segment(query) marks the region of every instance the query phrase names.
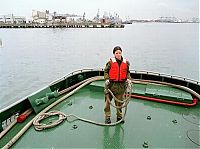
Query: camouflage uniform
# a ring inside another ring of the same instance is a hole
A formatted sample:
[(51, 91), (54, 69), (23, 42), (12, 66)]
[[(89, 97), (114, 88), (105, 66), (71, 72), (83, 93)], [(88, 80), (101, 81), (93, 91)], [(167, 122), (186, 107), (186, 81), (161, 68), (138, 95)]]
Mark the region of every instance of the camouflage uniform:
[[(113, 93), (117, 99), (122, 100), (123, 100), (123, 96), (125, 92), (126, 86), (126, 82), (110, 82), (109, 86), (108, 87)], [(110, 105), (107, 99), (108, 98), (109, 98), (111, 102), (112, 98), (113, 97), (109, 94), (111, 93), (105, 93), (105, 108), (104, 106), (105, 117), (108, 118), (111, 116), (110, 107)], [(104, 70), (104, 76), (105, 80), (109, 79), (109, 71), (111, 67), (111, 65), (110, 60), (109, 63), (108, 61)], [(116, 109), (117, 111), (117, 118), (122, 118), (122, 109)], [(128, 64), (127, 71), (127, 79), (131, 79), (129, 68), (130, 63), (128, 62), (126, 63)], [(123, 59), (122, 57), (122, 60), (120, 60), (116, 59), (116, 60), (119, 66), (122, 63)], [(115, 105), (117, 106), (121, 106), (122, 104), (122, 103), (115, 101)]]

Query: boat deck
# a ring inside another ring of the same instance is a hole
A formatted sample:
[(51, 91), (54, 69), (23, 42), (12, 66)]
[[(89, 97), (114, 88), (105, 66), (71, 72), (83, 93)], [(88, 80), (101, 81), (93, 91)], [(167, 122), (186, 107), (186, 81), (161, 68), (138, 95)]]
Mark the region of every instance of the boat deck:
[[(139, 148), (147, 147), (152, 148), (199, 148), (199, 128), (200, 124), (199, 120), (200, 116), (200, 106), (189, 107), (178, 106), (131, 98), (125, 119), (125, 123), (114, 126), (99, 126), (81, 121), (71, 118), (52, 128), (41, 131), (36, 131), (32, 125), (28, 130), (12, 147), (15, 148), (85, 148)], [(77, 92), (50, 110), (55, 110), (60, 111), (66, 114), (74, 114), (80, 117), (100, 122), (104, 122), (104, 114), (103, 110), (104, 106), (104, 95), (101, 88), (103, 81), (95, 84), (88, 85)], [(112, 112), (111, 122), (116, 122), (116, 113), (114, 108), (112, 107)], [(12, 136), (9, 131), (3, 139), (0, 144), (4, 142), (11, 136)], [(45, 122), (57, 119), (57, 117), (49, 117)], [(21, 129), (22, 125), (17, 124), (13, 129)], [(34, 116), (33, 113), (29, 119), (29, 120)]]

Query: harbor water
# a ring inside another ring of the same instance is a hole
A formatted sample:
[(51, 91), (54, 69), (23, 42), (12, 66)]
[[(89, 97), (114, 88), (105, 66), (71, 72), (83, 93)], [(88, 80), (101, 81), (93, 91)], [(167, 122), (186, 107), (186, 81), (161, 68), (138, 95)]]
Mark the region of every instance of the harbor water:
[(183, 23), (184, 24), (174, 23), (133, 23), (135, 24), (126, 25), (125, 28), (35, 28), (31, 29), (27, 28), (23, 29), (0, 29), (0, 37), (1, 41), (0, 54), (0, 88), (1, 92), (0, 97), (0, 109), (1, 109), (15, 102), (45, 86), (57, 79), (75, 70), (85, 68), (104, 68), (106, 63), (112, 55), (112, 50), (114, 46), (118, 45), (122, 47), (123, 51), (123, 56), (129, 60), (131, 65), (129, 69), (136, 70), (141, 70), (152, 71), (167, 74), (180, 76), (198, 81), (199, 80), (199, 24)]

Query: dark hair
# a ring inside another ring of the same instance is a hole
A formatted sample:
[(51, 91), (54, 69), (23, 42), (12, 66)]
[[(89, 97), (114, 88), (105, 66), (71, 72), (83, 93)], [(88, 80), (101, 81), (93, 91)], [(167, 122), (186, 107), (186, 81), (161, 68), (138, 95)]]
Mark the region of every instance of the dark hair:
[(115, 48), (114, 46), (113, 53), (113, 54), (118, 50), (120, 50), (122, 53), (122, 51), (121, 47), (117, 46)]

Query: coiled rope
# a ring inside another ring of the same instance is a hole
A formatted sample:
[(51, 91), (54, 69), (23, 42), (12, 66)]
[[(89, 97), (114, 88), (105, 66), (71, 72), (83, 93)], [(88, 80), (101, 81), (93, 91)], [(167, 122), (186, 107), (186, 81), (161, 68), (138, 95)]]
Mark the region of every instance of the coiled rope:
[[(125, 110), (124, 115), (123, 115), (121, 120), (110, 124), (107, 124), (94, 121), (88, 119), (82, 118), (73, 114), (70, 114), (66, 115), (66, 114), (59, 111), (51, 111), (46, 113), (42, 113), (40, 114), (34, 119), (33, 124), (35, 128), (35, 130), (40, 131), (44, 129), (50, 128), (55, 126), (61, 123), (65, 120), (66, 120), (70, 117), (72, 117), (76, 119), (76, 120), (80, 120), (86, 122), (101, 126), (113, 126), (118, 124), (122, 122), (125, 118), (125, 117), (127, 110), (127, 106), (129, 102), (131, 96), (129, 91), (127, 94), (126, 92), (124, 100), (122, 100), (122, 101), (116, 98), (110, 89), (108, 89), (108, 90), (115, 101), (119, 102), (123, 104), (120, 106), (115, 106), (108, 98), (108, 102), (114, 107), (118, 109), (125, 108)], [(39, 122), (46, 118), (47, 118), (54, 115), (58, 115), (59, 117), (56, 121), (46, 124)]]

